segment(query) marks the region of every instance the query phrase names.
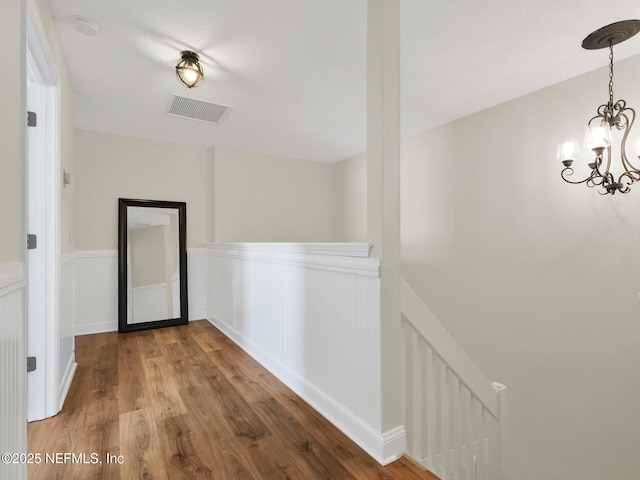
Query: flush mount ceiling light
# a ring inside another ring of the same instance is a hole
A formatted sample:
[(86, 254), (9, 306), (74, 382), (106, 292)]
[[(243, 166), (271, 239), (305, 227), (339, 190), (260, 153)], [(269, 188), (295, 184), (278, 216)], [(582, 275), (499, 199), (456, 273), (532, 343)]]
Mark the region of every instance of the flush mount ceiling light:
[(181, 54), (181, 59), (176, 66), (176, 72), (177, 76), (184, 85), (189, 88), (200, 86), (204, 78), (204, 73), (197, 54), (191, 51), (183, 51)]
[[(587, 36), (582, 43), (582, 47), (589, 50), (609, 48), (609, 101), (597, 108), (597, 114), (588, 121), (584, 147), (594, 156), (587, 163), (590, 173), (582, 180), (574, 181), (569, 178), (574, 172), (572, 164), (580, 155), (577, 141), (572, 139), (561, 142), (558, 148), (558, 158), (564, 165), (561, 175), (566, 182), (574, 184), (586, 183), (587, 187), (600, 187), (601, 195), (629, 192), (632, 184), (640, 180), (640, 170), (629, 161), (626, 154), (626, 142), (635, 119), (635, 111), (626, 105), (626, 101), (622, 99), (614, 101), (613, 86), (613, 46), (630, 38), (640, 31), (640, 20), (626, 20), (603, 27)], [(619, 146), (620, 165), (612, 169), (612, 133), (617, 130), (622, 135)]]

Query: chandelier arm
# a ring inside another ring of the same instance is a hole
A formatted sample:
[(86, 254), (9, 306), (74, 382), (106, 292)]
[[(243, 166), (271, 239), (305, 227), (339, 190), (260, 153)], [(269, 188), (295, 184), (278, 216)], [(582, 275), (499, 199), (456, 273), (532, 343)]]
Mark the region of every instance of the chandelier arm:
[(587, 123), (587, 125), (591, 125), (592, 122), (597, 119), (606, 119), (609, 114), (609, 108), (608, 104), (603, 104), (599, 106), (597, 110), (597, 114), (590, 119)]
[(602, 186), (605, 181), (605, 177), (600, 175), (592, 175), (592, 176), (586, 179), (587, 180), (586, 184), (590, 187), (597, 187)]
[(587, 179), (587, 186), (590, 187), (597, 187), (606, 186), (610, 181), (608, 176), (606, 175), (597, 175), (593, 174), (588, 178)]
[[(602, 157), (600, 156), (596, 156), (596, 158), (594, 162), (595, 165), (592, 170), (592, 175), (591, 173), (592, 178), (604, 178), (604, 176), (600, 171), (600, 167), (602, 164)], [(605, 174), (607, 173), (605, 169)]]
[(593, 180), (594, 177), (596, 178), (599, 176), (595, 176), (593, 172), (587, 177), (582, 180), (576, 181), (566, 178), (574, 174), (573, 168), (569, 167), (565, 167), (561, 172), (561, 176), (563, 180), (569, 183), (574, 184), (580, 184), (592, 181), (592, 185), (588, 186), (595, 186), (600, 184), (598, 183), (594, 183)]
[[(635, 111), (631, 108), (626, 106), (626, 101), (623, 99), (621, 99), (612, 104), (612, 115), (613, 119), (617, 118), (621, 114), (626, 111), (632, 111), (633, 114), (632, 117), (635, 118)], [(623, 129), (627, 124), (622, 124), (618, 121), (616, 124), (617, 129)], [(625, 120), (629, 121), (628, 119), (625, 115)]]
[[(640, 174), (640, 169), (633, 164), (628, 158), (626, 154), (626, 143), (631, 129), (634, 123), (635, 119), (635, 113), (634, 109), (630, 108), (624, 108), (622, 112), (618, 115), (624, 119), (624, 129), (625, 129), (621, 143), (621, 160), (624, 167), (627, 172), (632, 171), (635, 173)], [(630, 118), (624, 111), (630, 112)]]
[(615, 194), (615, 192), (621, 189), (622, 185), (614, 181), (614, 177), (610, 172), (606, 172), (601, 181), (599, 185), (605, 190), (598, 193), (604, 195), (609, 194)]
[(607, 163), (606, 168), (603, 172), (599, 171), (602, 166), (603, 162), (603, 152), (597, 153), (593, 163), (594, 165), (590, 178), (595, 179), (602, 179), (598, 182), (594, 180), (593, 183), (595, 185), (601, 185), (610, 174), (611, 152), (611, 148), (607, 146)]
[(604, 172), (604, 174), (600, 174), (604, 177), (605, 177), (609, 176), (613, 182), (613, 177), (610, 172), (611, 170), (611, 156), (612, 158), (611, 151), (611, 146), (609, 145), (606, 149), (606, 168)]
[(621, 174), (618, 180), (618, 188), (623, 194), (630, 190), (630, 188), (636, 181), (640, 180), (640, 176), (634, 172), (626, 172)]

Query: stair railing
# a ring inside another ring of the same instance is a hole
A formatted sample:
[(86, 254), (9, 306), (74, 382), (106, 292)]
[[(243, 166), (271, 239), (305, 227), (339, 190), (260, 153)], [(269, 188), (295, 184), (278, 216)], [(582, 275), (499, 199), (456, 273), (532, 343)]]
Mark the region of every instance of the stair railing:
[(405, 358), (405, 424), (407, 431), (408, 455), (444, 480), (504, 480), (502, 462), (506, 440), (506, 386), (488, 380), (407, 283), (403, 278), (401, 284), (401, 304), (404, 334)]

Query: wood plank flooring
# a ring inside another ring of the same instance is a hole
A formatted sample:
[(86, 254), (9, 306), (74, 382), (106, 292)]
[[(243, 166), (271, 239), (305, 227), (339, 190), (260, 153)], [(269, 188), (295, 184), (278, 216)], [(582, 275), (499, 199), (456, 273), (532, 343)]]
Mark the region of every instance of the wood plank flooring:
[[(56, 417), (28, 424), (29, 452), (41, 454), (41, 463), (28, 465), (28, 478), (52, 480), (137, 479), (210, 479), (223, 480), (246, 479), (344, 479), (413, 480), (437, 478), (403, 458), (386, 467), (381, 466), (207, 321), (198, 321), (182, 326), (123, 334), (109, 333), (76, 337), (77, 371), (63, 409)], [(73, 458), (61, 456), (64, 452), (77, 455)]]

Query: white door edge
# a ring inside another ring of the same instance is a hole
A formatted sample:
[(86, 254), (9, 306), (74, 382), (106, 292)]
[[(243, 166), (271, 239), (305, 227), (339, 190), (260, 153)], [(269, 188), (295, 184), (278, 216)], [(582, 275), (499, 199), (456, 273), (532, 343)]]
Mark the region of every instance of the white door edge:
[(27, 226), (36, 230), (38, 235), (38, 249), (30, 250), (27, 256), (27, 282), (28, 308), (27, 347), (28, 355), (35, 355), (37, 359), (37, 371), (27, 374), (27, 411), (29, 420), (42, 419), (56, 414), (59, 410), (57, 394), (59, 381), (57, 360), (59, 340), (58, 324), (59, 318), (59, 225), (60, 197), (59, 112), (59, 79), (53, 58), (48, 48), (46, 36), (33, 3), (29, 0), (27, 4), (27, 74), (28, 78), (27, 101), (28, 108), (36, 108), (40, 127), (28, 128), (27, 133)]

